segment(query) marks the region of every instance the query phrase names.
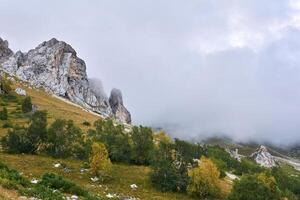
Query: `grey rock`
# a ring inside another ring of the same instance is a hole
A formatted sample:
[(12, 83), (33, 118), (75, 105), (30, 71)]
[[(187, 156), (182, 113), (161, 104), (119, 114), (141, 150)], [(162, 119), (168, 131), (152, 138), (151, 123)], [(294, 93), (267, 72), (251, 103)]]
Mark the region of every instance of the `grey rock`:
[(265, 146), (261, 145), (254, 153), (249, 156), (255, 159), (256, 163), (264, 167), (269, 168), (275, 167), (276, 165), (274, 157), (271, 155)]
[(117, 120), (120, 122), (124, 122), (130, 124), (131, 122), (131, 116), (129, 112), (125, 107), (123, 104), (122, 94), (120, 90), (118, 89), (112, 89), (109, 100), (109, 103), (112, 110), (112, 112)]
[(18, 95), (25, 96), (26, 96), (26, 91), (24, 89), (20, 88), (16, 88), (15, 91)]
[(8, 45), (9, 47), (8, 41), (4, 40), (1, 37), (0, 39), (0, 63), (2, 59), (3, 60), (4, 60), (13, 55), (13, 51), (10, 49), (9, 49)]
[(103, 90), (102, 86), (92, 81), (90, 83), (86, 73), (86, 66), (84, 61), (77, 57), (76, 51), (68, 44), (54, 38), (50, 40), (42, 43), (35, 48), (25, 53), (19, 51), (14, 54), (9, 50), (7, 42), (0, 40), (0, 43), (3, 47), (0, 53), (3, 59), (0, 62), (3, 71), (9, 74), (17, 77), (21, 80), (27, 82), (32, 86), (36, 88), (42, 88), (48, 93), (63, 97), (87, 109), (100, 114), (105, 117), (114, 117), (119, 121), (123, 123), (127, 123), (131, 121), (125, 115), (130, 115), (126, 108), (121, 104), (117, 102), (116, 107), (113, 112), (107, 97)]

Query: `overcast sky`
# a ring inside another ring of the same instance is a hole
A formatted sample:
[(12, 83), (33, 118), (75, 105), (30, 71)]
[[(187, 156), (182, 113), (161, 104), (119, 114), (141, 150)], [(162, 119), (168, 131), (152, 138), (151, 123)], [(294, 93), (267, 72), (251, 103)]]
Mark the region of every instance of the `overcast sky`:
[(147, 125), (168, 127), (173, 135), (187, 137), (207, 136), (217, 134), (225, 134), (241, 140), (253, 139), (266, 140), (283, 144), (300, 141), (300, 2), (295, 0), (187, 0), (86, 0), (0, 0), (0, 37), (9, 41), (12, 49), (26, 51), (51, 38), (55, 37), (72, 45), (80, 57), (85, 60), (89, 77), (101, 79), (107, 94), (114, 87), (122, 89), (125, 104), (132, 114), (134, 123)]

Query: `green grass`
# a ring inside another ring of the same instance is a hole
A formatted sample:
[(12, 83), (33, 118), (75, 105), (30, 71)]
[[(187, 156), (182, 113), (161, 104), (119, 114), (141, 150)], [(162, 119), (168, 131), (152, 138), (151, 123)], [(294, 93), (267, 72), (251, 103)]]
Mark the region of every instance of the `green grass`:
[[(34, 178), (41, 179), (43, 174), (52, 172), (69, 179), (90, 192), (103, 196), (109, 193), (124, 196), (129, 196), (147, 200), (151, 199), (156, 200), (172, 200), (181, 199), (190, 200), (192, 198), (186, 194), (169, 192), (165, 193), (159, 191), (153, 188), (150, 182), (148, 174), (151, 170), (148, 166), (138, 166), (122, 164), (113, 164), (110, 181), (109, 180), (104, 183), (95, 183), (91, 181), (89, 172), (81, 173), (80, 170), (84, 164), (83, 161), (68, 159), (55, 159), (47, 156), (39, 155), (15, 155), (3, 153), (0, 153), (0, 161), (8, 165), (22, 173), (24, 177), (28, 178), (30, 180)], [(37, 106), (39, 110), (48, 110), (48, 124), (51, 124), (56, 118), (69, 119), (73, 120), (75, 124), (85, 131), (91, 127), (83, 124), (83, 122), (87, 122), (91, 124), (101, 117), (92, 114), (76, 106), (67, 103), (51, 96), (41, 90), (36, 90), (25, 87), (22, 83), (14, 83), (13, 88), (20, 87), (26, 90), (27, 94), (32, 97), (32, 103)], [(20, 111), (20, 100), (15, 98), (7, 97), (0, 102), (0, 106), (1, 108), (1, 103), (7, 107), (9, 115), (9, 119), (6, 121), (0, 121), (0, 137), (6, 135), (8, 128), (3, 128), (3, 125), (8, 122), (13, 124), (26, 125), (28, 121), (28, 116)], [(222, 183), (224, 191), (229, 192), (231, 188), (229, 181), (223, 181)], [(54, 163), (63, 163), (71, 172), (67, 172), (62, 168), (55, 168)], [(131, 184), (136, 184), (138, 187), (137, 191), (130, 188)], [(10, 195), (0, 195), (0, 198), (6, 198)], [(15, 194), (14, 190), (5, 192)]]
[[(62, 176), (76, 183), (94, 194), (104, 195), (110, 193), (125, 196), (133, 196), (142, 199), (154, 199), (159, 200), (163, 199), (167, 200), (180, 199), (184, 199), (188, 200), (193, 199), (185, 194), (175, 193), (163, 193), (154, 189), (151, 185), (148, 176), (150, 171), (149, 167), (118, 164), (113, 165), (111, 176), (111, 180), (104, 183), (95, 183), (90, 180), (92, 176), (87, 172), (82, 174), (80, 170), (84, 163), (81, 161), (65, 159), (67, 160), (58, 159), (37, 155), (13, 155), (1, 153), (0, 156), (0, 161), (11, 166), (23, 174), (23, 176), (29, 178), (30, 180), (34, 178), (41, 179), (42, 175), (47, 172), (53, 172)], [(54, 163), (64, 163), (71, 171), (67, 173), (61, 168), (55, 168)], [(133, 191), (130, 187), (131, 184), (138, 184), (138, 189)]]

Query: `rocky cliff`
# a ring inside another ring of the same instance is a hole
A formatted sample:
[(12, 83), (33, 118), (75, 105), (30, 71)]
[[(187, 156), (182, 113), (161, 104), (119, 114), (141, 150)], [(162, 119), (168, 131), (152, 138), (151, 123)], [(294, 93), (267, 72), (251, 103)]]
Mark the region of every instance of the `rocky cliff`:
[(274, 158), (269, 152), (265, 146), (261, 145), (250, 157), (255, 158), (253, 159), (257, 162), (256, 163), (264, 167), (270, 168), (276, 166), (275, 160)]
[(118, 122), (125, 123), (130, 123), (131, 119), (130, 114), (123, 104), (122, 100), (122, 96), (115, 96), (115, 90), (112, 91), (112, 96), (108, 99), (103, 90), (99, 90), (96, 85), (89, 82), (86, 72), (86, 66), (84, 61), (77, 57), (76, 51), (68, 44), (53, 38), (53, 39), (42, 43), (35, 48), (25, 53), (19, 51), (14, 54), (8, 47), (8, 42), (3, 40), (0, 37), (0, 60), (1, 70), (9, 74), (17, 77), (21, 80), (27, 82), (33, 87), (45, 89), (48, 93), (60, 96), (66, 98), (75, 103), (80, 105), (85, 108), (100, 114), (106, 117), (115, 117)]

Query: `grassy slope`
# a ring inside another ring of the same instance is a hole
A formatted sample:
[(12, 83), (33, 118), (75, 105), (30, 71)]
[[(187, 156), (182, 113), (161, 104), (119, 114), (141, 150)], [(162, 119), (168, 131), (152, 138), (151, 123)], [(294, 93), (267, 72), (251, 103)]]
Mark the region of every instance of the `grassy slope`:
[[(56, 160), (49, 157), (29, 155), (13, 155), (2, 153), (0, 155), (0, 161), (5, 163), (21, 172), (26, 176), (30, 178), (38, 178), (46, 172), (55, 172), (75, 181), (84, 187), (96, 193), (102, 194), (113, 193), (137, 197), (144, 199), (191, 199), (187, 195), (175, 193), (163, 193), (158, 191), (151, 187), (148, 176), (150, 169), (149, 167), (118, 164), (114, 164), (113, 167), (112, 180), (100, 187), (100, 186), (90, 181), (90, 177), (89, 173), (81, 174), (80, 169), (83, 163), (81, 161), (73, 160)], [(48, 111), (49, 115), (48, 119), (50, 123), (56, 118), (72, 119), (76, 124), (85, 130), (89, 128), (81, 124), (85, 121), (89, 121), (91, 124), (96, 120), (100, 118), (76, 106), (71, 105), (49, 95), (42, 91), (30, 89), (20, 85), (19, 83), (15, 83), (13, 87), (15, 88), (20, 86), (26, 90), (27, 94), (31, 96), (33, 104), (37, 105), (39, 109)], [(16, 112), (16, 109), (21, 106), (16, 102), (10, 102), (7, 106), (9, 113), (9, 120), (14, 124), (26, 124), (27, 119), (20, 117), (22, 111)], [(72, 169), (71, 173), (66, 173), (61, 169), (54, 168), (53, 164), (57, 162), (62, 162)], [(7, 134), (7, 129), (2, 128), (3, 122), (0, 121), (0, 136)], [(130, 184), (136, 184), (140, 187), (134, 191), (130, 188)], [(0, 195), (0, 199), (9, 199), (9, 195), (5, 197)], [(228, 184), (224, 184), (224, 188), (228, 189)], [(13, 191), (10, 192), (14, 195)]]

